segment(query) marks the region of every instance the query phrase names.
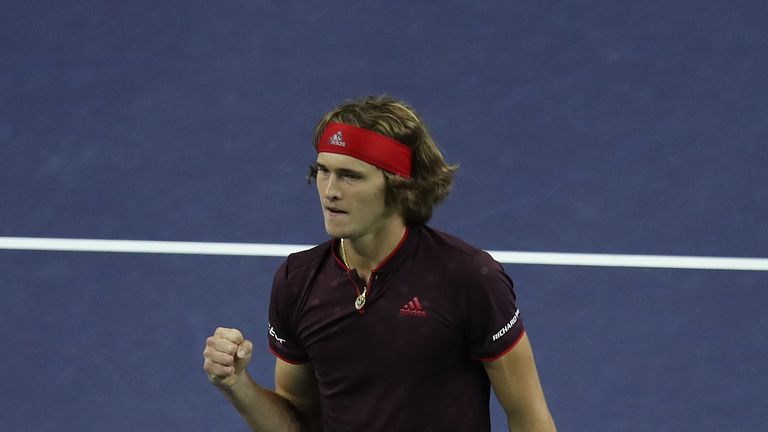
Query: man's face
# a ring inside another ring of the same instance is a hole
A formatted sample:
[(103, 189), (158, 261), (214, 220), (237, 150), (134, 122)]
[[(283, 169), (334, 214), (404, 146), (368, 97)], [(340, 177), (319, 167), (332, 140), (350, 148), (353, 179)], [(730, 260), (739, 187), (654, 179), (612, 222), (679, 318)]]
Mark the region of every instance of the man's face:
[(385, 205), (385, 179), (383, 173), (375, 166), (349, 156), (331, 153), (321, 152), (317, 158), (317, 177), (316, 181), (324, 218), (325, 228), (329, 235), (336, 238), (357, 238), (382, 231), (385, 226), (402, 221), (397, 212)]

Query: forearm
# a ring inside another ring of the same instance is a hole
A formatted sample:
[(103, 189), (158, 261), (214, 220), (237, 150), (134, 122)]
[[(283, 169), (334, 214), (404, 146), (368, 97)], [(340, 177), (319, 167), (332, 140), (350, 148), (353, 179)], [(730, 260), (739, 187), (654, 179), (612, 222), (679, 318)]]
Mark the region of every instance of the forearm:
[(516, 347), (497, 360), (485, 364), (486, 371), (499, 401), (506, 414), (510, 431), (519, 432), (555, 432), (556, 428), (546, 402), (541, 384), (539, 380), (528, 336), (524, 333)]
[(509, 431), (512, 432), (556, 432), (556, 427), (552, 418), (548, 410), (544, 410), (533, 415), (528, 414), (527, 416), (523, 414), (510, 415), (509, 412), (507, 415)]
[(249, 374), (243, 373), (242, 377), (230, 386), (220, 386), (219, 388), (241, 415), (253, 431), (258, 432), (303, 432), (312, 430), (296, 407), (291, 402), (274, 392), (258, 385)]

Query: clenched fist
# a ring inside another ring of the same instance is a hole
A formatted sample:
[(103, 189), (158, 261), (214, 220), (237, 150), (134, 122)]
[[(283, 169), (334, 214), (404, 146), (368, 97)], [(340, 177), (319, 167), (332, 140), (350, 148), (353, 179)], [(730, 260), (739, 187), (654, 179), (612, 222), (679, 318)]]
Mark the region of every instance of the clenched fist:
[(211, 337), (207, 338), (204, 353), (204, 368), (210, 381), (216, 385), (230, 387), (241, 377), (252, 357), (253, 345), (251, 341), (245, 340), (240, 330), (219, 327)]

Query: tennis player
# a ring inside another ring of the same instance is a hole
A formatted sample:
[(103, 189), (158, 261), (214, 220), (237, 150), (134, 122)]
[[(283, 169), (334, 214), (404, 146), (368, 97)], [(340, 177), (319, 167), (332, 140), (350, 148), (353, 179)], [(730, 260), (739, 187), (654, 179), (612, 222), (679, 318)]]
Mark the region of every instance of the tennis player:
[(290, 255), (275, 273), (269, 309), (268, 346), (276, 357), (274, 392), (256, 383), (246, 371), (254, 346), (238, 329), (218, 328), (205, 344), (204, 369), (212, 383), (224, 393), (254, 431), (350, 431), (361, 432), (490, 431), (489, 401), (491, 386), (505, 411), (510, 431), (555, 431), (555, 426), (546, 403), (511, 280), (500, 265), (484, 251), (426, 225), (434, 207), (448, 195), (456, 167), (447, 164), (420, 117), (406, 103), (387, 97), (372, 97), (343, 104), (322, 117), (314, 132), (314, 146), (318, 156), (309, 177), (316, 184), (329, 241), (307, 251)]

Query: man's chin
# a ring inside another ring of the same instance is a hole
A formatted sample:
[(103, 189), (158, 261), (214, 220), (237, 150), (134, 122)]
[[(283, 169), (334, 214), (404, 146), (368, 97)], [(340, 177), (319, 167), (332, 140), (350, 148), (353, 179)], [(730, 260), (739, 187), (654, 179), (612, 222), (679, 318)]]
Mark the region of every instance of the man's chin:
[(331, 237), (334, 238), (341, 238), (348, 237), (346, 236), (344, 231), (337, 228), (333, 228), (326, 225), (325, 229), (327, 234)]

